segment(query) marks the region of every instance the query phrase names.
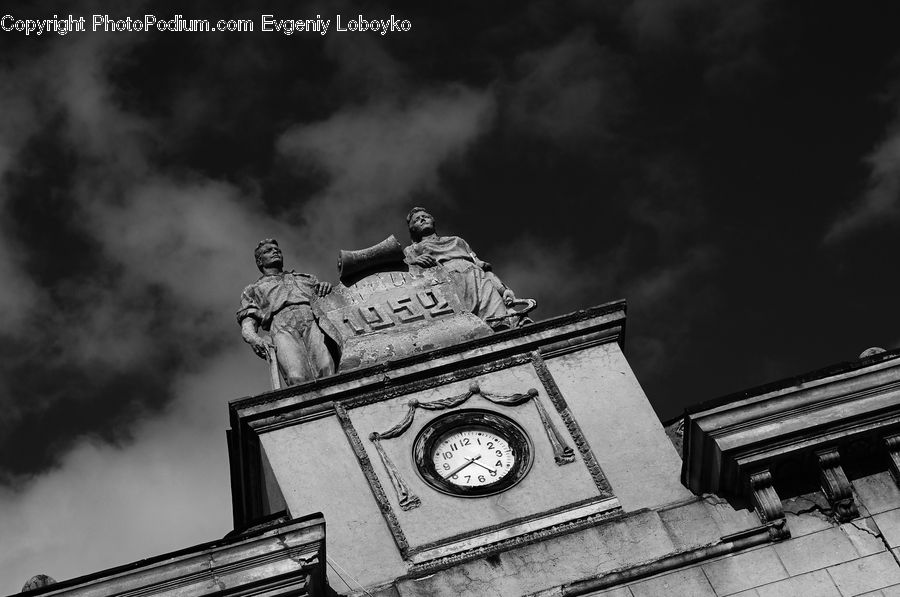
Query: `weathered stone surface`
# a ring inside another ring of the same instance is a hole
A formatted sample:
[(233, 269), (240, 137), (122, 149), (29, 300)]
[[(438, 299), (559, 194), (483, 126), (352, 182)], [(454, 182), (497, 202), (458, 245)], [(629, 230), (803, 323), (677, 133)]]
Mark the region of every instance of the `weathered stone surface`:
[(828, 568), (829, 573), (843, 595), (856, 595), (900, 583), (900, 568), (892, 555), (887, 552), (861, 558)]
[(710, 583), (718, 595), (728, 595), (787, 578), (789, 575), (772, 547), (764, 547), (742, 553), (731, 555), (703, 565), (702, 567)]
[(679, 481), (680, 460), (618, 345), (609, 343), (547, 360), (547, 365), (624, 509), (631, 510), (647, 507), (659, 507), (695, 497)]
[(886, 541), (891, 548), (900, 547), (900, 509), (895, 509), (878, 514), (873, 517), (875, 523)]
[(791, 576), (797, 575), (855, 559), (859, 556), (851, 541), (841, 529), (837, 527), (776, 544), (774, 548), (785, 568)]
[[(407, 569), (398, 552), (342, 428), (335, 417), (316, 420), (263, 435), (261, 442), (291, 513), (321, 511), (328, 522), (327, 553), (355, 578), (367, 586), (384, 584), (405, 573)], [(342, 583), (335, 573), (329, 569), (329, 581), (338, 586)]]
[(793, 577), (756, 588), (757, 596), (762, 597), (841, 597), (841, 594), (825, 570), (820, 570), (813, 572)]
[(861, 505), (871, 514), (877, 514), (900, 506), (900, 490), (888, 472), (879, 473), (854, 479), (853, 484), (855, 492)]
[(629, 587), (635, 597), (657, 597), (661, 595), (673, 595), (697, 597), (717, 597), (714, 591), (700, 566), (667, 574), (645, 581), (633, 584)]
[(340, 372), (459, 343), (492, 334), (490, 328), (479, 319), (465, 309), (460, 300), (457, 286), (446, 269), (440, 266), (411, 272), (406, 265), (400, 264), (386, 271), (373, 272), (347, 286), (340, 284), (329, 294), (316, 302), (315, 307), (323, 326), (341, 347)]
[(885, 551), (887, 548), (884, 541), (878, 526), (873, 519), (871, 517), (854, 520), (840, 525), (841, 530), (845, 533), (853, 544), (860, 556), (866, 556)]
[(633, 594), (628, 587), (619, 587), (613, 589), (593, 594), (589, 597), (633, 597)]
[(760, 524), (756, 516), (746, 511), (736, 511), (728, 503), (713, 496), (704, 496), (704, 498), (659, 510), (659, 515), (678, 550), (682, 550), (712, 543), (719, 540), (723, 536), (758, 526)]
[(783, 505), (788, 526), (794, 539), (836, 526), (832, 518), (825, 513), (831, 508), (821, 491), (784, 500)]

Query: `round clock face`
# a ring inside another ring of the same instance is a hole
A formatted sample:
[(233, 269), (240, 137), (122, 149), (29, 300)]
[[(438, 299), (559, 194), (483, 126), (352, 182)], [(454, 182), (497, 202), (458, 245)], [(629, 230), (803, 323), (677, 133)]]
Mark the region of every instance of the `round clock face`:
[(451, 413), (434, 420), (424, 428), (415, 441), (413, 453), (419, 472), (423, 479), (439, 491), (464, 497), (474, 497), (493, 494), (509, 488), (523, 478), (531, 466), (532, 450), (525, 432), (509, 418), (492, 412), (477, 410), (467, 410)]

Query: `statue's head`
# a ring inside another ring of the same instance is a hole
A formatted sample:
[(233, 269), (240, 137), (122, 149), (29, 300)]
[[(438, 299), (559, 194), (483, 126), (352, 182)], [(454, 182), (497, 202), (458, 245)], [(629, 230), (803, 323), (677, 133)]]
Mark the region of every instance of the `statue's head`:
[(435, 232), (435, 221), (433, 217), (425, 208), (419, 207), (413, 207), (407, 215), (407, 221), (410, 234), (413, 241), (417, 242), (427, 235)]
[(261, 272), (266, 267), (278, 266), (279, 268), (283, 266), (283, 256), (276, 240), (268, 238), (260, 241), (257, 246), (254, 252), (257, 267)]

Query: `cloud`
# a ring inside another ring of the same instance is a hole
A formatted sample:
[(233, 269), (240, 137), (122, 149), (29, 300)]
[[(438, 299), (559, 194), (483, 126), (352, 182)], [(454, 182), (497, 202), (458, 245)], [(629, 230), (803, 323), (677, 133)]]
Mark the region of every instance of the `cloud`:
[(133, 443), (125, 450), (85, 437), (66, 455), (59, 468), (33, 477), (27, 484), (14, 490), (0, 487), (0, 531), (5, 549), (0, 549), (0, 594), (15, 593), (33, 574), (44, 573), (61, 580), (222, 537), (231, 529), (230, 487), (224, 432), (227, 421), (226, 399), (254, 393), (265, 384), (265, 367), (260, 367), (257, 376), (245, 374), (246, 354), (242, 346), (236, 346), (196, 373), (182, 377), (174, 388), (177, 398), (159, 418), (142, 421), (134, 433)]
[(624, 252), (620, 249), (606, 253), (586, 254), (569, 242), (552, 245), (543, 240), (530, 236), (524, 236), (513, 240), (488, 259), (496, 265), (495, 272), (520, 298), (534, 298), (539, 301), (535, 317), (543, 319), (573, 311), (588, 305), (595, 305), (622, 297), (613, 295), (624, 265)]
[(608, 140), (612, 134), (612, 129), (625, 112), (629, 93), (629, 82), (626, 72), (615, 54), (599, 45), (592, 30), (581, 27), (554, 45), (525, 53), (516, 60), (517, 79), (512, 86), (508, 110), (513, 123), (522, 129), (562, 143)]
[(440, 167), (462, 154), (491, 125), (495, 102), (490, 92), (452, 85), (438, 90), (423, 91), (406, 98), (379, 97), (362, 106), (341, 109), (324, 121), (294, 126), (279, 139), (279, 149), (286, 156), (306, 168), (318, 168), (327, 176), (328, 182), (325, 188), (302, 208), (302, 218), (308, 229), (301, 241), (304, 255), (321, 262), (334, 263), (334, 246), (358, 248), (351, 244), (365, 238), (363, 246), (373, 244), (384, 231), (405, 227), (404, 217), (414, 194), (428, 192), (439, 194)]
[(870, 172), (866, 190), (854, 204), (831, 223), (824, 237), (824, 243), (836, 243), (896, 221), (900, 218), (900, 117), (891, 126), (885, 138), (866, 159)]
[[(0, 98), (9, 109), (0, 130), (0, 174), (12, 173), (0, 188), (0, 213), (12, 206), (30, 216), (30, 226), (12, 228), (0, 244), (1, 305), (9, 308), (4, 324), (20, 337), (4, 346), (0, 367), (0, 441), (0, 534), (11, 549), (0, 550), (0, 578), (7, 592), (16, 592), (31, 575), (44, 572), (58, 580), (223, 536), (229, 530), (231, 513), (224, 436), (225, 400), (267, 389), (267, 368), (242, 344), (233, 315), (241, 288), (257, 277), (252, 251), (259, 237), (280, 237), (288, 265), (323, 275), (333, 272), (336, 249), (373, 243), (372, 232), (405, 227), (404, 212), (419, 192), (441, 197), (441, 168), (462, 160), (468, 148), (492, 126), (495, 108), (494, 91), (450, 84), (417, 89), (385, 53), (361, 65), (357, 54), (332, 51), (345, 84), (379, 62), (394, 71), (396, 86), (371, 85), (362, 103), (350, 102), (315, 121), (279, 124), (281, 161), (272, 168), (290, 167), (299, 178), (313, 170), (323, 175), (323, 186), (289, 203), (263, 196), (259, 180), (232, 179), (168, 160), (173, 144), (190, 139), (193, 123), (168, 108), (143, 110), (117, 76), (148, 36), (99, 34), (56, 40), (1, 80)], [(50, 190), (36, 183), (56, 177), (60, 183)], [(28, 237), (39, 234), (46, 242), (40, 251)], [(62, 208), (50, 218), (39, 216), (47, 206)], [(31, 202), (32, 185), (45, 194)], [(192, 95), (189, 88), (172, 101)]]

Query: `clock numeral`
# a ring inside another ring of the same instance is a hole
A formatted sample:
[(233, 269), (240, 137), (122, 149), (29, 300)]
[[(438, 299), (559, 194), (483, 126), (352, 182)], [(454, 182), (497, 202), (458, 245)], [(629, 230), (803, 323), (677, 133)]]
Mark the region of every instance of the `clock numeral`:
[(470, 482), (471, 478), (471, 475), (467, 475), (465, 476), (466, 482)]
[(497, 475), (497, 471), (495, 470), (490, 470), (489, 472), (490, 476), (494, 477), (495, 476)]
[(452, 443), (454, 444), (451, 444), (451, 450), (455, 451), (458, 450), (458, 445), (456, 443)]
[(503, 465), (502, 461), (498, 460), (495, 466), (500, 467), (504, 466)]
[(470, 444), (470, 439), (468, 438), (462, 438), (461, 441), (461, 445), (466, 446)]
[(448, 451), (443, 453), (443, 458), (446, 460), (452, 459), (453, 453)]
[(443, 465), (444, 470), (449, 470), (451, 468), (449, 464), (445, 462)]
[(488, 442), (487, 445), (488, 449), (493, 449), (493, 442)]
[(496, 450), (495, 453), (498, 457), (502, 457), (503, 453), (502, 450)]
[(485, 478), (483, 475), (479, 475), (478, 477), (478, 481), (482, 483), (484, 483), (486, 479)]

